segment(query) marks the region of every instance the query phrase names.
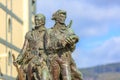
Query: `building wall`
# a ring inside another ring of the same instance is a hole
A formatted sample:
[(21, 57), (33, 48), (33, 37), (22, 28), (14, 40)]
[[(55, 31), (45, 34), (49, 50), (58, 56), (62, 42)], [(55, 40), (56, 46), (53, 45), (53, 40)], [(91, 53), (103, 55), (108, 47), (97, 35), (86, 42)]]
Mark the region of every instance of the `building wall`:
[(18, 55), (20, 50), (22, 47), (24, 42), (24, 38), (26, 33), (27, 32), (31, 29), (32, 23), (32, 1), (34, 0), (0, 0), (0, 64), (1, 72), (6, 75), (14, 77), (18, 76), (17, 75), (16, 68), (13, 66), (12, 61), (12, 57), (11, 53), (15, 55), (17, 58), (17, 54)]

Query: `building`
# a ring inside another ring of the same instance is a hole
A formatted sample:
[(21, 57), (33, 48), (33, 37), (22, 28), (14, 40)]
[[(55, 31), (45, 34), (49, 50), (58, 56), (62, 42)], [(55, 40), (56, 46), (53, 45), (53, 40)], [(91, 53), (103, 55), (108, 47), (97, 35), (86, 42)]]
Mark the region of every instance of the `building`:
[[(0, 73), (0, 78), (6, 78), (6, 80), (14, 80), (13, 77), (14, 79), (17, 75), (16, 69), (15, 68), (12, 63), (13, 59), (12, 61), (12, 54), (14, 54), (17, 58), (17, 56), (19, 53), (23, 45), (24, 41), (24, 37), (26, 33), (27, 32), (31, 29), (33, 24), (32, 19), (36, 11), (36, 1), (34, 0), (0, 0), (0, 70), (1, 68)], [(3, 74), (3, 76), (1, 76), (1, 71)], [(7, 79), (8, 78), (10, 79)]]

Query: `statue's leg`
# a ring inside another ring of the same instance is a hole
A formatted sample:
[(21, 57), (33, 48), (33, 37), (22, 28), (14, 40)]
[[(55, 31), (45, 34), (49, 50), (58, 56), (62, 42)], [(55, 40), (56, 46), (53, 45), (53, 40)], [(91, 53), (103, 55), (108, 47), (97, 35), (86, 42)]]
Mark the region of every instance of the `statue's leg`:
[(52, 76), (52, 80), (59, 80), (60, 74), (60, 67), (57, 61), (56, 60), (52, 60), (51, 65), (51, 72), (50, 72)]
[(70, 66), (71, 70), (72, 80), (83, 80), (81, 72), (80, 73), (79, 69), (77, 69), (76, 65), (73, 59), (72, 58), (71, 56), (71, 62)]
[(75, 66), (71, 65), (71, 70), (72, 80), (83, 80), (82, 77), (81, 73), (80, 72)]
[(28, 80), (32, 80), (33, 76), (32, 72), (33, 74), (32, 68), (34, 64), (33, 63), (29, 63), (31, 64), (28, 64), (27, 71), (27, 76)]
[(38, 79), (37, 74), (38, 73), (34, 72), (32, 73), (35, 80), (39, 80), (41, 79)]
[(42, 70), (42, 80), (49, 80), (49, 72), (47, 67), (45, 66)]
[(61, 72), (63, 80), (71, 80), (71, 72), (69, 62), (67, 58), (62, 58), (61, 62), (62, 61), (60, 64), (61, 68)]
[(50, 80), (50, 73), (48, 69), (48, 66), (47, 66), (45, 61), (42, 61), (40, 66), (37, 67), (38, 72), (40, 79), (41, 80)]

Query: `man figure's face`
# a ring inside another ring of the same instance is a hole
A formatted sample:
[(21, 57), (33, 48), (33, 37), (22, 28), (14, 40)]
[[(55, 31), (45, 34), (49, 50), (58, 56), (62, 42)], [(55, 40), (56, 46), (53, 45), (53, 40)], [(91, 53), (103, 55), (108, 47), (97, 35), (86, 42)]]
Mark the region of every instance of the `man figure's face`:
[(43, 21), (41, 17), (37, 16), (35, 18), (35, 24), (36, 26), (40, 26), (43, 25)]
[(66, 18), (66, 14), (64, 13), (59, 13), (58, 21), (61, 23), (64, 23)]

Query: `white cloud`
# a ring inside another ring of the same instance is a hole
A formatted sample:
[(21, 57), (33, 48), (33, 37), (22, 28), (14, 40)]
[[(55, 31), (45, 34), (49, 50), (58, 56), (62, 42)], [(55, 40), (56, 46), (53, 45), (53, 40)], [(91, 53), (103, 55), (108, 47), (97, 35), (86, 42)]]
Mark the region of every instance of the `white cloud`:
[(101, 57), (101, 62), (104, 63), (109, 63), (107, 62), (111, 63), (109, 62), (115, 62), (120, 61), (120, 54), (119, 56), (120, 52), (120, 37), (114, 37), (106, 41), (100, 46), (95, 49), (94, 48), (93, 54), (98, 57), (99, 57), (99, 60)]
[[(103, 21), (107, 20), (116, 19), (120, 19), (120, 14), (119, 16), (120, 12), (120, 6), (116, 6), (104, 7), (98, 7), (94, 5), (90, 4), (85, 3), (87, 4), (78, 3), (75, 5), (82, 5), (78, 7), (79, 6), (74, 6), (73, 13), (73, 14), (78, 15), (75, 17), (79, 17), (82, 18), (80, 17), (84, 18), (83, 17), (87, 19), (95, 20), (96, 21), (100, 21), (105, 20)], [(77, 13), (74, 13), (75, 12)]]
[[(46, 18), (47, 18), (46, 25), (49, 27), (53, 26), (54, 23), (53, 22), (51, 19), (53, 13), (59, 9), (62, 9), (67, 11), (68, 15), (67, 22), (66, 20), (67, 24), (71, 18), (73, 21), (73, 26), (75, 31), (76, 29), (77, 34), (79, 34), (81, 36), (87, 36), (85, 37), (92, 36), (99, 36), (107, 33), (109, 29), (108, 26), (108, 24), (110, 24), (115, 21), (116, 21), (116, 23), (118, 18), (120, 21), (120, 6), (114, 6), (116, 5), (102, 7), (98, 6), (95, 5), (90, 3), (90, 2), (88, 3), (87, 1), (79, 0), (68, 0), (70, 1), (64, 0), (59, 0), (61, 1), (53, 0), (37, 0), (37, 13), (41, 12), (41, 13), (45, 14)], [(84, 25), (89, 23), (87, 22), (85, 22), (86, 21), (88, 20), (92, 22), (91, 25), (86, 25), (88, 26)], [(81, 23), (82, 20), (86, 20), (84, 21), (84, 23), (82, 26)], [(108, 22), (111, 21), (111, 23)], [(97, 25), (94, 25), (95, 24)], [(93, 27), (90, 27), (91, 26)]]
[(108, 0), (110, 1), (106, 0), (82, 0), (80, 1), (88, 2), (95, 5), (100, 6), (105, 6), (118, 5), (120, 4), (120, 0)]
[(101, 46), (97, 47), (94, 51), (94, 53), (100, 54), (104, 54), (106, 52), (107, 55), (109, 53), (110, 56), (111, 54), (114, 55), (115, 54), (117, 49), (120, 51), (120, 37), (114, 37), (110, 39), (105, 41)]
[(99, 7), (95, 5), (89, 3), (81, 2), (83, 1), (74, 0), (70, 0), (69, 2), (65, 0), (55, 1), (57, 0), (43, 0), (45, 1), (41, 0), (38, 0), (38, 10), (39, 8), (38, 12), (43, 10), (49, 14), (49, 12), (53, 11), (51, 12), (53, 12), (59, 9), (64, 9), (71, 15), (75, 17), (79, 17), (82, 18), (80, 17), (88, 18), (96, 20), (102, 20), (107, 19), (107, 20), (111, 19), (118, 18), (120, 19), (120, 14), (119, 16), (120, 12), (120, 6), (113, 6), (113, 5), (108, 7), (104, 6), (106, 7)]
[(82, 38), (84, 36), (85, 37), (89, 37), (87, 38), (91, 37), (95, 36), (93, 37), (98, 36), (99, 36), (107, 34), (109, 30), (109, 27), (107, 25), (103, 25), (99, 26), (98, 25), (94, 26), (91, 26), (85, 27), (81, 29), (80, 28), (79, 34)]
[(86, 51), (82, 51), (80, 48), (77, 48), (73, 54), (73, 58), (75, 59), (75, 63), (76, 62), (78, 67), (87, 67), (94, 66), (102, 64), (110, 63), (114, 62), (118, 62), (119, 61), (120, 63), (120, 37), (114, 37), (110, 39), (105, 41), (105, 42), (96, 48), (94, 48), (94, 49), (87, 52), (87, 49)]

